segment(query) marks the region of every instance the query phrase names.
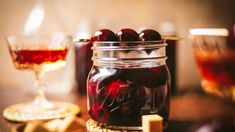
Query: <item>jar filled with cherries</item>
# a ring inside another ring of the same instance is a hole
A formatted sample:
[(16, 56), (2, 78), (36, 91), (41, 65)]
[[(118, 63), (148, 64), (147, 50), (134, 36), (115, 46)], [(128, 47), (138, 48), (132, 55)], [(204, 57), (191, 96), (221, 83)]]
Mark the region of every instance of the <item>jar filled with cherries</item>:
[(170, 74), (166, 65), (166, 61), (165, 48), (167, 44), (165, 42), (157, 31), (150, 29), (145, 29), (138, 34), (137, 32), (129, 28), (125, 28), (116, 33), (108, 29), (102, 29), (95, 32), (92, 37), (93, 44), (92, 48), (93, 52), (93, 66), (88, 76), (87, 84), (88, 106), (89, 114), (94, 121), (98, 122), (99, 125), (109, 128), (131, 130), (141, 130), (141, 115), (156, 114), (162, 115), (165, 126), (169, 116), (170, 94)]

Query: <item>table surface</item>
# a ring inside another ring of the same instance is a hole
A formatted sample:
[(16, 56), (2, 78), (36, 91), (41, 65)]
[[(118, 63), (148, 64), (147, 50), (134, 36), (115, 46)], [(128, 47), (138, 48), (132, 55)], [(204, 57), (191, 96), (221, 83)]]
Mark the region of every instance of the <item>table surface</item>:
[[(170, 116), (169, 123), (169, 127), (167, 131), (172, 132), (170, 131), (179, 130), (183, 132), (188, 131), (192, 127), (199, 122), (212, 119), (218, 117), (222, 115), (226, 115), (231, 117), (235, 117), (235, 103), (223, 100), (217, 97), (208, 95), (203, 92), (199, 90), (193, 91), (188, 91), (177, 94), (171, 97)], [(0, 112), (2, 113), (3, 109), (12, 104), (28, 101), (32, 100), (33, 96), (31, 94), (27, 93), (20, 92), (17, 90), (5, 89), (0, 87)], [(72, 102), (76, 104), (80, 107), (81, 111), (80, 115), (84, 120), (88, 120), (90, 118), (87, 111), (87, 99), (86, 95), (79, 95), (74, 92), (69, 95), (61, 95), (56, 97), (54, 96), (49, 96), (49, 100), (60, 100)], [(12, 127), (13, 127), (19, 123), (14, 123), (7, 121), (3, 117), (1, 113), (0, 122), (0, 131), (10, 131)]]

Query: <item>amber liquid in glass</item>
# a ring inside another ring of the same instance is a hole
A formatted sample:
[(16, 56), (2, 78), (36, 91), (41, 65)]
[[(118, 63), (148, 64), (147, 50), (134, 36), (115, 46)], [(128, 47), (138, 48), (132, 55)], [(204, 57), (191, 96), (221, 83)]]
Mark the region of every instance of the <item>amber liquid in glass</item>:
[(200, 52), (198, 54), (196, 51), (196, 62), (198, 66), (202, 79), (202, 84), (204, 88), (210, 92), (213, 92), (219, 94), (219, 95), (223, 93), (224, 94), (232, 94), (235, 89), (235, 51), (226, 51), (226, 53), (218, 53), (212, 52), (210, 53), (209, 51), (205, 53), (204, 54)]
[(48, 71), (57, 69), (64, 66), (65, 64), (65, 60), (68, 49), (66, 48), (62, 49), (30, 49), (10, 50), (11, 55), (16, 68), (18, 69), (25, 70), (32, 70), (41, 69), (45, 71)]

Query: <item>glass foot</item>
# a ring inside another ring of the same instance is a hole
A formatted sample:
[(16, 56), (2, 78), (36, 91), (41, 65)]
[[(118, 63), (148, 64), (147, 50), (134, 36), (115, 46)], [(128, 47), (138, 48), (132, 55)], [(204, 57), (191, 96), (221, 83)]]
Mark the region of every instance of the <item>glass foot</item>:
[(142, 127), (138, 126), (134, 127), (136, 126), (127, 127), (129, 126), (109, 126), (103, 125), (91, 119), (89, 119), (86, 123), (86, 125), (88, 132), (101, 132), (105, 131), (106, 132), (106, 131), (110, 132), (125, 131), (132, 132), (130, 131), (137, 132), (142, 131)]
[(71, 103), (65, 102), (50, 102), (52, 103), (45, 105), (47, 106), (41, 106), (36, 104), (32, 102), (27, 102), (29, 103), (23, 103), (12, 105), (3, 110), (3, 115), (7, 120), (21, 122), (25, 122), (35, 120), (46, 120), (65, 117), (69, 115), (75, 115), (79, 113), (80, 112), (80, 108), (76, 105)]

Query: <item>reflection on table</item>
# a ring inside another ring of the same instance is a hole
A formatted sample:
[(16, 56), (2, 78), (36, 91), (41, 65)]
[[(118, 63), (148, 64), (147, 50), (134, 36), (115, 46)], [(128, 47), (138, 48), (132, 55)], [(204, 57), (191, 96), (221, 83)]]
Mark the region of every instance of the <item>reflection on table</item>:
[[(168, 128), (166, 131), (169, 132), (175, 131), (175, 130), (184, 132), (191, 131), (198, 129), (206, 125), (208, 126), (212, 126), (213, 122), (219, 122), (222, 124), (227, 124), (227, 127), (230, 127), (229, 131), (234, 129), (234, 125), (233, 123), (235, 115), (235, 103), (224, 100), (217, 97), (205, 94), (204, 92), (199, 90), (193, 91), (187, 91), (179, 93), (176, 95), (171, 97), (170, 118)], [(1, 102), (0, 107), (1, 112), (6, 106), (22, 101), (30, 100), (32, 96), (28, 94), (18, 94), (17, 90), (14, 91), (9, 89), (0, 89), (0, 98)], [(87, 111), (87, 98), (84, 94), (83, 96), (80, 95), (76, 95), (72, 93), (71, 95), (61, 96), (51, 96), (49, 97), (55, 100), (64, 100), (72, 102), (76, 104), (81, 108), (81, 112), (78, 116), (86, 121), (90, 118)], [(20, 123), (10, 122), (5, 120), (1, 114), (0, 123), (0, 130), (4, 131), (8, 131), (15, 126)]]

